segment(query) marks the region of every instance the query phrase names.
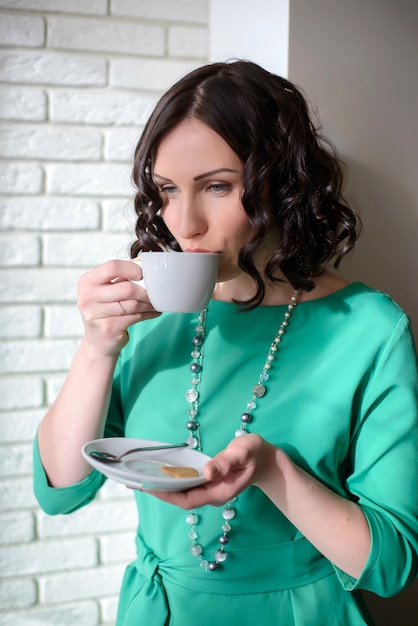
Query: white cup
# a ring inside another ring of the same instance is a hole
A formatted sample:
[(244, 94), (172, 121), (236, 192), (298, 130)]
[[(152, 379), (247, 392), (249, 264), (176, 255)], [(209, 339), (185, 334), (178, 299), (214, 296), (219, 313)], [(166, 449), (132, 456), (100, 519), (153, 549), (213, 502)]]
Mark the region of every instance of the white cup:
[(145, 288), (153, 306), (157, 311), (166, 312), (195, 312), (203, 310), (207, 305), (211, 297), (216, 282), (219, 258), (216, 253), (192, 252), (142, 252), (140, 256), (140, 263), (142, 267)]

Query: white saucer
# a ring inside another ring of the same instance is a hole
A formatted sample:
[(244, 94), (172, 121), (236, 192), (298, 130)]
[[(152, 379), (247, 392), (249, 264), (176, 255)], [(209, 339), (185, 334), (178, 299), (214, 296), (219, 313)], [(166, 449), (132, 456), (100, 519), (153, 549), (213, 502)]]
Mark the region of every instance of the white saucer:
[[(163, 442), (150, 440), (120, 437), (93, 440), (82, 447), (82, 454), (89, 464), (109, 478), (133, 488), (150, 491), (183, 491), (207, 482), (202, 473), (203, 466), (209, 461), (210, 457), (190, 448), (176, 448), (164, 450), (132, 453), (120, 462), (108, 463), (90, 455), (92, 451), (108, 452), (119, 456), (132, 448), (167, 444)], [(186, 467), (193, 467), (199, 472), (199, 476), (190, 478), (177, 478), (169, 476), (160, 470), (163, 466)]]

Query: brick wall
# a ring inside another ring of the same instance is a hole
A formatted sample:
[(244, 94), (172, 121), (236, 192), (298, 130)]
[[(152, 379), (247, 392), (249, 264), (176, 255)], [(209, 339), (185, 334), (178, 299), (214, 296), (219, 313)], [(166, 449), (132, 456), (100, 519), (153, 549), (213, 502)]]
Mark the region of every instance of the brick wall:
[(133, 235), (132, 189), (130, 183), (130, 159), (142, 125), (156, 97), (185, 71), (207, 60), (207, 0), (0, 0), (0, 371), (0, 625), (89, 626), (114, 623), (118, 589), (125, 564), (133, 558), (135, 514), (131, 495), (127, 496), (125, 488), (109, 481), (94, 504), (70, 516), (47, 517), (40, 512), (32, 495), (31, 450), (36, 426), (59, 390), (83, 329), (75, 305), (77, 280), (83, 272), (112, 257), (126, 258)]

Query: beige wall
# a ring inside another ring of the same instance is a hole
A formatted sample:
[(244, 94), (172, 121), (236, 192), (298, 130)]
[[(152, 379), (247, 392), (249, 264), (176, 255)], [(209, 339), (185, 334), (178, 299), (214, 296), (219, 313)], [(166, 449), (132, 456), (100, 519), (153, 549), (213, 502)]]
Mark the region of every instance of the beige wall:
[[(320, 113), (324, 129), (337, 146), (350, 169), (349, 195), (359, 203), (364, 224), (363, 235), (352, 258), (343, 265), (342, 273), (353, 279), (359, 279), (387, 292), (409, 313), (413, 321), (416, 339), (418, 335), (417, 261), (418, 207), (418, 79), (417, 70), (418, 48), (418, 2), (414, 0), (314, 0), (290, 0), (289, 77), (305, 90)], [(368, 595), (366, 599), (378, 626), (414, 626), (417, 622), (418, 586), (417, 582), (396, 598), (385, 600)]]
[(339, 149), (350, 170), (349, 195), (358, 203), (364, 223), (364, 230), (356, 251), (343, 267), (343, 273), (354, 279), (359, 279), (389, 293), (412, 317), (416, 338), (418, 334), (418, 306), (417, 289), (418, 259), (416, 239), (418, 232), (418, 126), (417, 122), (418, 100), (417, 60), (418, 56), (418, 2), (414, 0), (317, 0), (313, 3), (306, 0), (292, 0), (290, 4), (289, 77), (305, 90), (319, 111), (324, 128)]

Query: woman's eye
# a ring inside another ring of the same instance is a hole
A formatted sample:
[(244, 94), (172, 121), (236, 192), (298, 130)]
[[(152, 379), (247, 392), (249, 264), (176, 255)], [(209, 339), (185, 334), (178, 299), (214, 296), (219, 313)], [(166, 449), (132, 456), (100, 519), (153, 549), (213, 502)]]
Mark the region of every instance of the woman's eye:
[(213, 183), (208, 186), (208, 190), (218, 194), (226, 191), (230, 189), (231, 185), (228, 183)]
[(167, 185), (165, 186), (160, 188), (160, 193), (165, 193), (169, 195), (174, 193), (177, 191), (177, 187), (173, 185)]

